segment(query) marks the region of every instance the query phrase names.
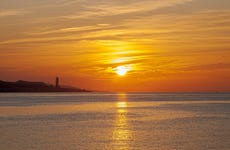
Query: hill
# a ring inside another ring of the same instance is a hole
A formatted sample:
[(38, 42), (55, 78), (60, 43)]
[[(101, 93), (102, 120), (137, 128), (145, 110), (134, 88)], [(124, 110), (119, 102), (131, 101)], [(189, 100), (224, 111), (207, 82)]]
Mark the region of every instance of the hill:
[(59, 87), (55, 86), (42, 82), (34, 82), (19, 80), (15, 82), (11, 82), (3, 81), (0, 80), (0, 92), (90, 92), (90, 91), (83, 89), (72, 87)]

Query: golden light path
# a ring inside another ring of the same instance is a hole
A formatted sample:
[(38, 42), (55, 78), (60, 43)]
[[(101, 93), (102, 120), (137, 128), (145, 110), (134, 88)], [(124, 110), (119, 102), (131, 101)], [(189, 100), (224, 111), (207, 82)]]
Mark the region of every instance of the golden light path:
[(131, 138), (130, 129), (129, 125), (127, 121), (127, 109), (126, 94), (121, 93), (123, 94), (118, 94), (118, 98), (119, 102), (116, 103), (116, 107), (117, 109), (116, 113), (116, 117), (114, 125), (114, 129), (112, 134), (112, 138), (114, 142), (113, 143), (113, 148), (118, 150), (129, 149), (130, 149), (129, 141)]

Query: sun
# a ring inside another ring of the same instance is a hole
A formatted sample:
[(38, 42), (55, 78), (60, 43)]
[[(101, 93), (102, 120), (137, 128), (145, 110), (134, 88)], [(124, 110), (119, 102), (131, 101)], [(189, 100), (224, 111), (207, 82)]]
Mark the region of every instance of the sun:
[(124, 66), (120, 66), (116, 68), (116, 73), (121, 76), (124, 76), (127, 72), (128, 71)]
[(116, 73), (120, 76), (122, 76), (126, 75), (127, 72), (130, 71), (130, 66), (119, 66), (114, 69)]

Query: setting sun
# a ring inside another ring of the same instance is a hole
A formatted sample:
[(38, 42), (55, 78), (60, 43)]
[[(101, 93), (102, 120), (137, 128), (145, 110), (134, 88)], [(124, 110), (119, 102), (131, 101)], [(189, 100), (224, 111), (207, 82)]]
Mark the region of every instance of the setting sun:
[(130, 72), (130, 66), (119, 66), (115, 68), (115, 72), (120, 76), (124, 76), (129, 70)]

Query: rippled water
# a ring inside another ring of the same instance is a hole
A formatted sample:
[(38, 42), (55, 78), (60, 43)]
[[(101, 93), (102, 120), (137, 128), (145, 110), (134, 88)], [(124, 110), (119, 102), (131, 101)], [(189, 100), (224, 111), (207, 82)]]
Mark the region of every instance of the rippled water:
[(31, 150), (75, 150), (96, 149), (101, 150), (106, 149), (123, 150), (128, 149), (132, 150), (153, 149), (171, 150), (176, 149), (202, 149), (230, 150), (230, 93), (215, 93), (211, 94), (207, 93), (180, 93), (176, 94), (164, 93), (85, 93), (38, 93), (34, 94), (24, 93), (18, 94), (10, 93), (8, 94), (0, 94), (0, 150)]

